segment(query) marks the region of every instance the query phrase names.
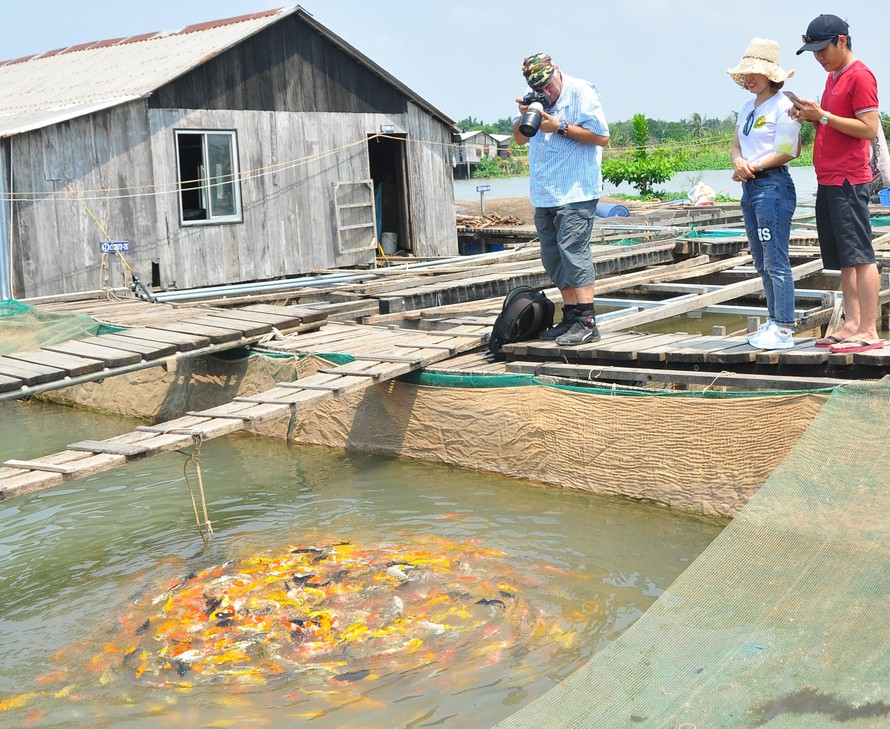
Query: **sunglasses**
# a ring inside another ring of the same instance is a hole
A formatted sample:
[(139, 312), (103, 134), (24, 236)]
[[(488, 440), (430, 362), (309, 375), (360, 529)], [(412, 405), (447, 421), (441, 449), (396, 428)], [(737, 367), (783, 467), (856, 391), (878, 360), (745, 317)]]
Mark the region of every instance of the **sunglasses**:
[(810, 43), (823, 41), (827, 40), (832, 41), (837, 41), (839, 34), (833, 33), (817, 33), (815, 34), (802, 35), (802, 39), (804, 43)]
[(747, 136), (750, 132), (753, 126), (755, 117), (755, 112), (756, 111), (752, 110), (747, 117), (744, 125), (742, 130), (743, 134)]

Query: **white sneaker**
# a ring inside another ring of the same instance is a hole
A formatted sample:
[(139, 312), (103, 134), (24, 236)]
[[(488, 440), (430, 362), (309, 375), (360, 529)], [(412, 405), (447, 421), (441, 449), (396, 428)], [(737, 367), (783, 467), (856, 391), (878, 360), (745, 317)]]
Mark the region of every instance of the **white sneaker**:
[(776, 324), (771, 319), (767, 319), (758, 329), (756, 332), (747, 338), (748, 344), (756, 348), (762, 348), (758, 343), (762, 337), (766, 335), (766, 333), (774, 329), (778, 328)]
[(780, 350), (791, 349), (794, 347), (793, 334), (792, 330), (786, 327), (780, 327), (774, 324), (773, 327), (765, 330), (762, 335), (753, 337), (748, 340), (752, 347), (764, 350)]

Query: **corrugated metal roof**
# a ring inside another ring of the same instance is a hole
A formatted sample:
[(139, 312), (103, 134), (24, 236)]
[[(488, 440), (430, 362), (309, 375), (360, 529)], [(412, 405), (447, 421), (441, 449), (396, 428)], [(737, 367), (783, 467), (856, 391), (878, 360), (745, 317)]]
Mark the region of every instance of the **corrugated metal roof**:
[(88, 43), (0, 63), (0, 138), (47, 126), (142, 97), (284, 17), (299, 10), (298, 6), (185, 27), (177, 32), (147, 34), (133, 37)]

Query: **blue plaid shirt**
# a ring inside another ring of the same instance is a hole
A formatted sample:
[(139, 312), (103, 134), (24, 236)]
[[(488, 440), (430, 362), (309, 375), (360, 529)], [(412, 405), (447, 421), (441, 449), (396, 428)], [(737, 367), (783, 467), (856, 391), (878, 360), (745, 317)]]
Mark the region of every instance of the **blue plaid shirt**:
[[(602, 147), (570, 140), (555, 133), (538, 132), (529, 142), (530, 186), (530, 200), (535, 207), (558, 207), (569, 203), (600, 199), (602, 189)], [(609, 136), (608, 126), (596, 88), (588, 82), (562, 73), (563, 88), (555, 105), (546, 111), (561, 121), (580, 126), (600, 135)]]

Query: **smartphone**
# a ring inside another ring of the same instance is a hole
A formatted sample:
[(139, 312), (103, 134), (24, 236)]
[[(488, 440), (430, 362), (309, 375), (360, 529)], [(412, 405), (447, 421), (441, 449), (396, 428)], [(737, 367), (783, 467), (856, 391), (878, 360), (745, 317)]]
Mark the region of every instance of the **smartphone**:
[(801, 103), (801, 99), (794, 94), (793, 92), (789, 91), (782, 91), (795, 105), (799, 105)]

